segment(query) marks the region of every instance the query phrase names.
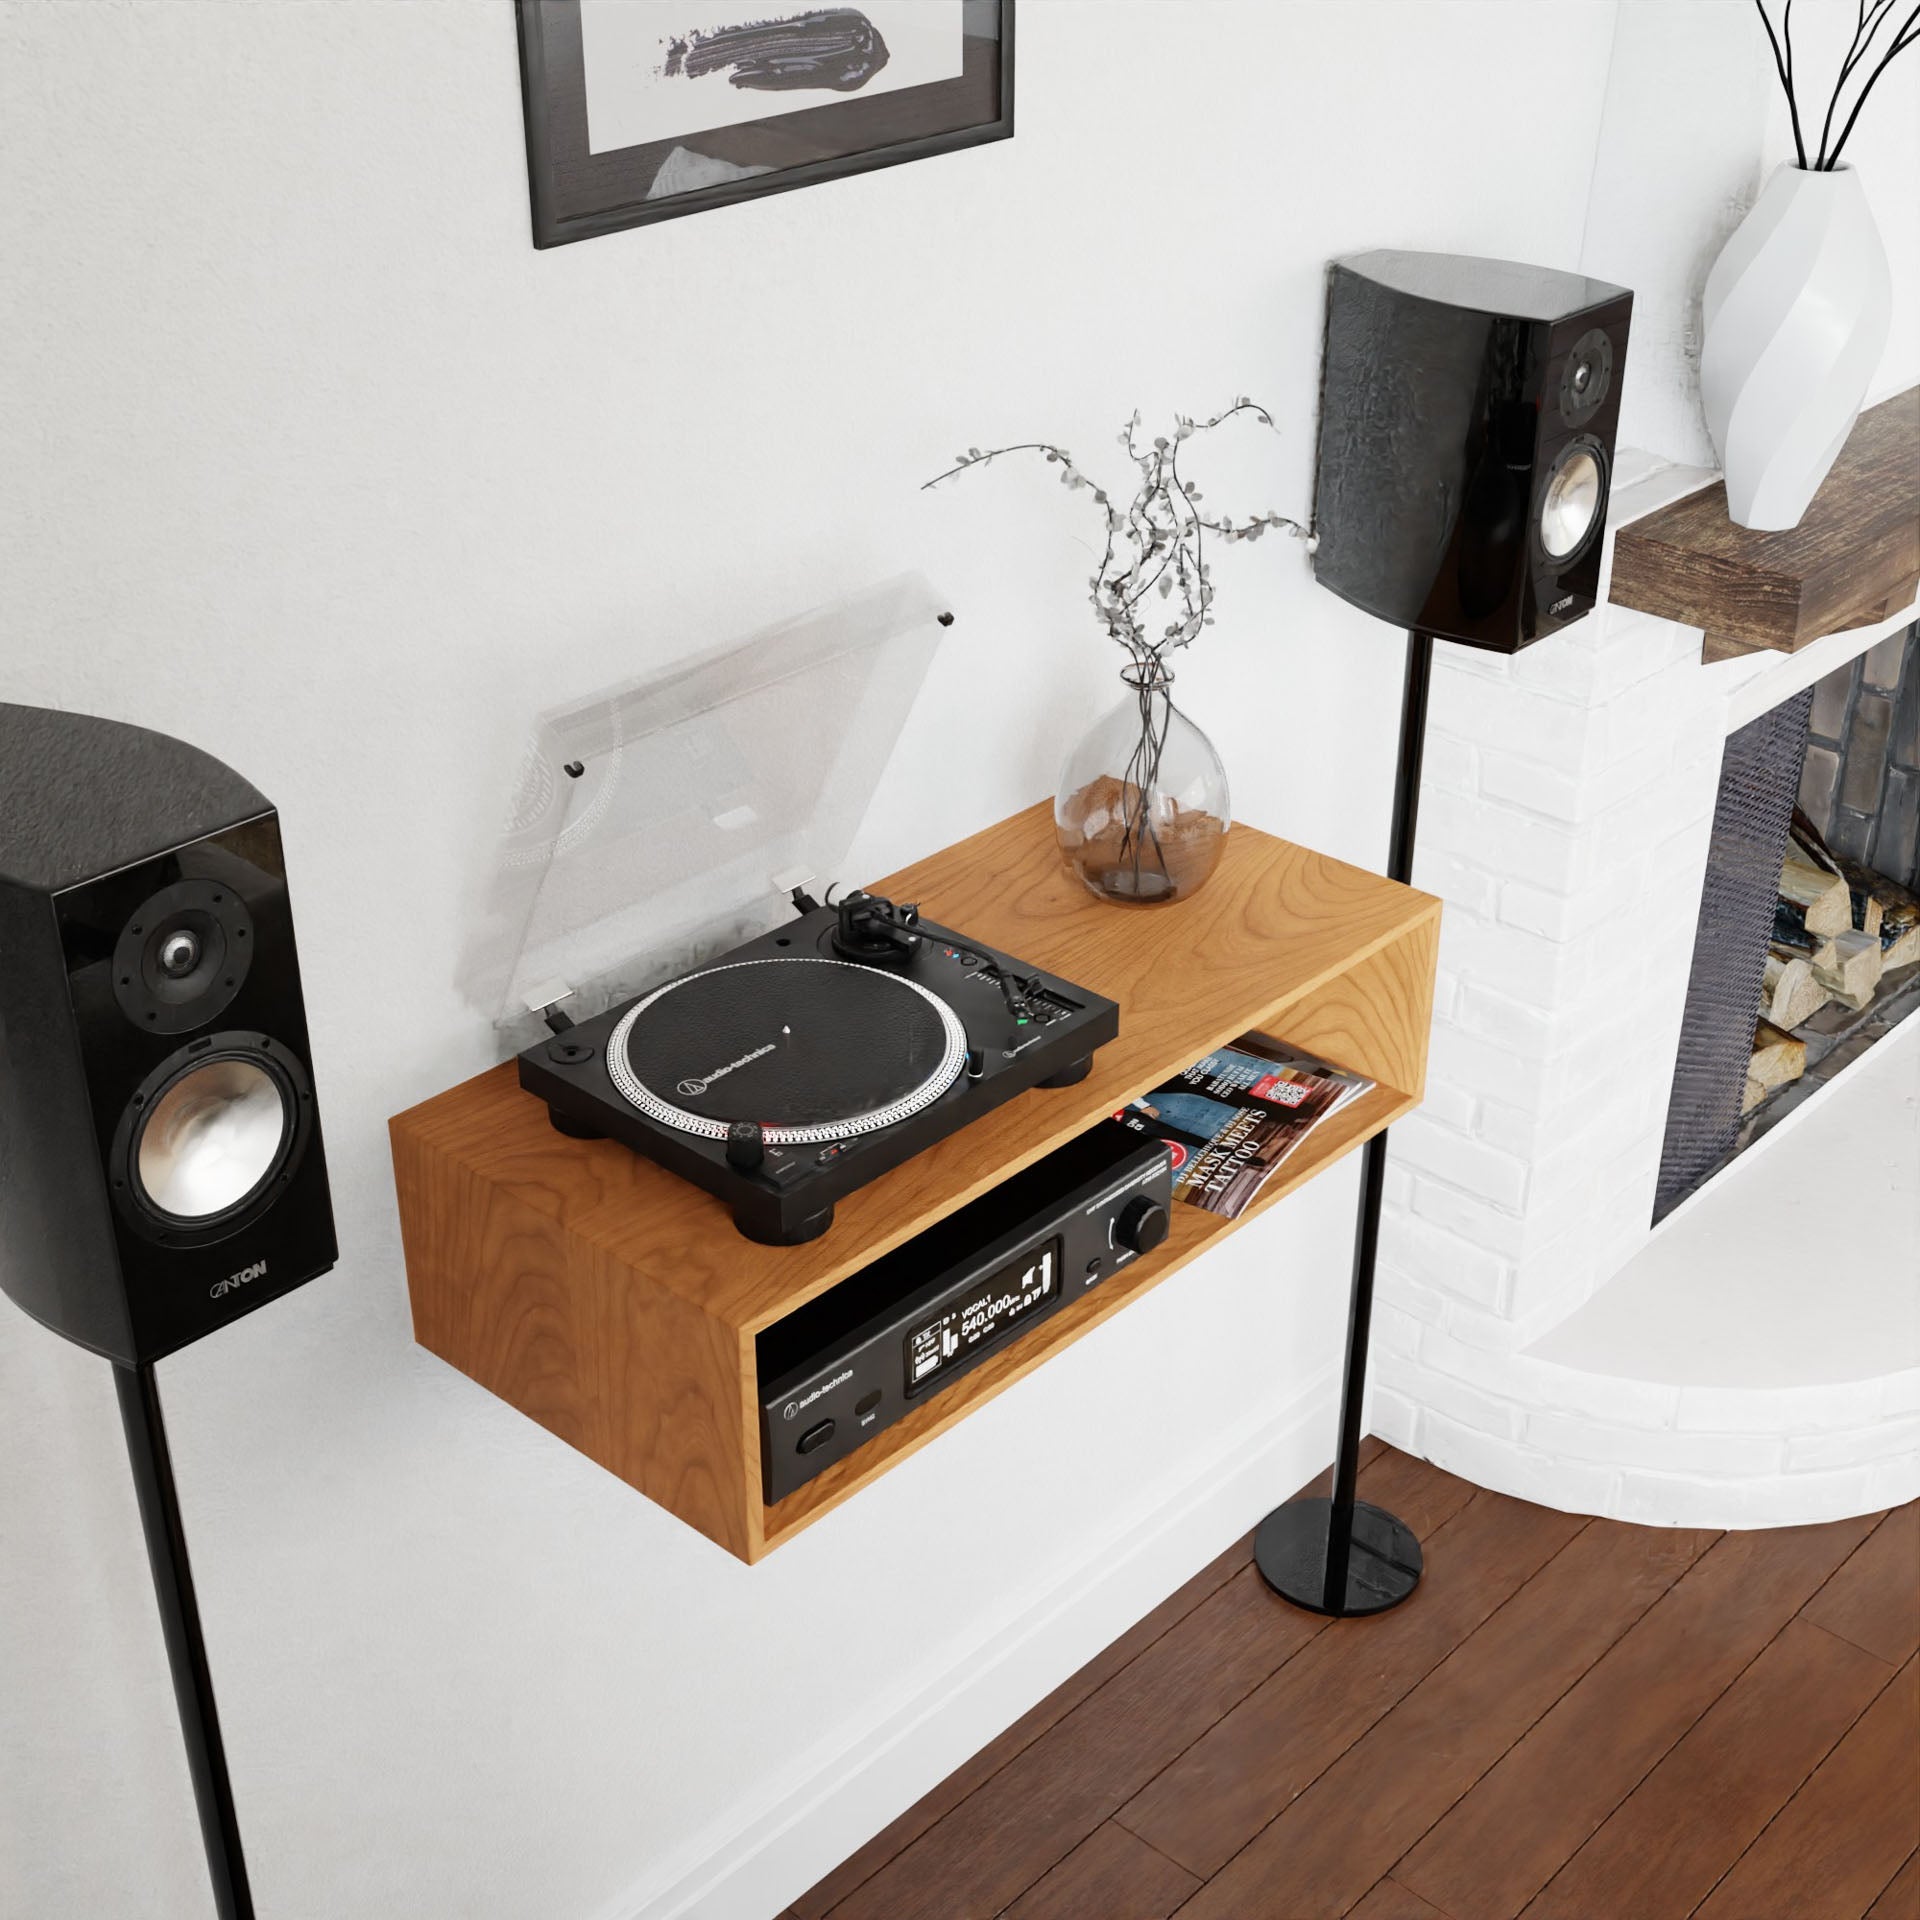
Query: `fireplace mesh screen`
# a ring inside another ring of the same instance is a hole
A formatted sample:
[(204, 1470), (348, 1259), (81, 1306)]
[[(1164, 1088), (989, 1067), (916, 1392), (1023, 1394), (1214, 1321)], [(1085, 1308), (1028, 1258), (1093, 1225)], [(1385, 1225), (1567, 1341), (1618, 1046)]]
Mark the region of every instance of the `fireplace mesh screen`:
[(1808, 688), (1729, 737), (1725, 751), (1656, 1194), (1653, 1219), (1660, 1220), (1723, 1162), (1734, 1148), (1790, 820), (1806, 757), (1813, 690)]

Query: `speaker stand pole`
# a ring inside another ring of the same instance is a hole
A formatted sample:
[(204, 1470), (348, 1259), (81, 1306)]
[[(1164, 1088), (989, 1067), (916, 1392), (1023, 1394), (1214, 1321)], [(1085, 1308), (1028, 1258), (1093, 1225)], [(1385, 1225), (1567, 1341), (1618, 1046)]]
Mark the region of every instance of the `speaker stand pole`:
[(137, 1367), (114, 1365), (115, 1380), (201, 1826), (218, 1920), (254, 1920), (254, 1913), (155, 1375), (151, 1363)]
[[(1387, 1156), (1387, 1135), (1384, 1129), (1370, 1138), (1364, 1148), (1339, 1435), (1331, 1498), (1302, 1497), (1270, 1512), (1256, 1533), (1255, 1560), (1262, 1577), (1277, 1594), (1306, 1609), (1337, 1617), (1358, 1617), (1386, 1611), (1411, 1595), (1421, 1578), (1422, 1554), (1412, 1530), (1396, 1517), (1355, 1497), (1376, 1261)], [(1434, 641), (1430, 634), (1409, 634), (1388, 875), (1406, 883), (1411, 876)]]

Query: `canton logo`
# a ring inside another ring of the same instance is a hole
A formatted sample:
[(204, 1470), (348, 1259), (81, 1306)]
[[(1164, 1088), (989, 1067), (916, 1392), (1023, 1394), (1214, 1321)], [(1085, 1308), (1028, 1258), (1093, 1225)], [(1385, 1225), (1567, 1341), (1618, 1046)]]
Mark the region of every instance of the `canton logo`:
[(1550, 615), (1556, 615), (1566, 610), (1576, 604), (1577, 595), (1569, 594), (1552, 604), (1548, 610)]
[(775, 1043), (770, 1042), (713, 1071), (703, 1078), (689, 1077), (677, 1081), (677, 1089), (684, 1097), (696, 1097), (707, 1091), (714, 1083), (775, 1050)]
[(263, 1259), (213, 1284), (210, 1290), (210, 1297), (217, 1299), (237, 1290), (253, 1281), (265, 1276), (269, 1264)]

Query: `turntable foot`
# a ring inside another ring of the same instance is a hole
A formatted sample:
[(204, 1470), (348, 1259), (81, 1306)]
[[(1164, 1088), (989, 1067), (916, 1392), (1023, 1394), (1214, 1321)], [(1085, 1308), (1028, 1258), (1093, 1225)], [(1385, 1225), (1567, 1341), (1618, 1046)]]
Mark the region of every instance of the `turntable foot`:
[(598, 1140), (606, 1137), (604, 1133), (586, 1124), (572, 1120), (550, 1106), (549, 1111), (550, 1123), (554, 1130), (570, 1138), (585, 1140)]
[(1092, 1069), (1093, 1061), (1090, 1055), (1072, 1064), (1058, 1073), (1037, 1083), (1044, 1088), (1062, 1088), (1077, 1084), (1088, 1077)]
[(734, 1224), (742, 1236), (759, 1244), (778, 1246), (799, 1245), (816, 1239), (828, 1231), (834, 1220), (834, 1207), (830, 1204), (821, 1211), (784, 1226), (776, 1220), (758, 1221), (751, 1219), (740, 1209), (734, 1209)]

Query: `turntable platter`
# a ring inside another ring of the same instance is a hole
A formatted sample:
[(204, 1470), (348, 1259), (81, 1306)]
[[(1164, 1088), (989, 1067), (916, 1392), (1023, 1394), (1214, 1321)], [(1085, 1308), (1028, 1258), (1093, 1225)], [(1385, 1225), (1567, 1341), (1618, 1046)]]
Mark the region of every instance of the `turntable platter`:
[(968, 1049), (964, 1028), (945, 1003), (910, 979), (849, 962), (799, 956), (723, 964), (670, 983), (634, 1004), (609, 1036), (607, 1070), (623, 1098), (648, 1117), (682, 1132), (723, 1140), (731, 1123), (750, 1120), (763, 1126), (768, 1143), (830, 1142), (886, 1127), (931, 1104), (962, 1074)]

